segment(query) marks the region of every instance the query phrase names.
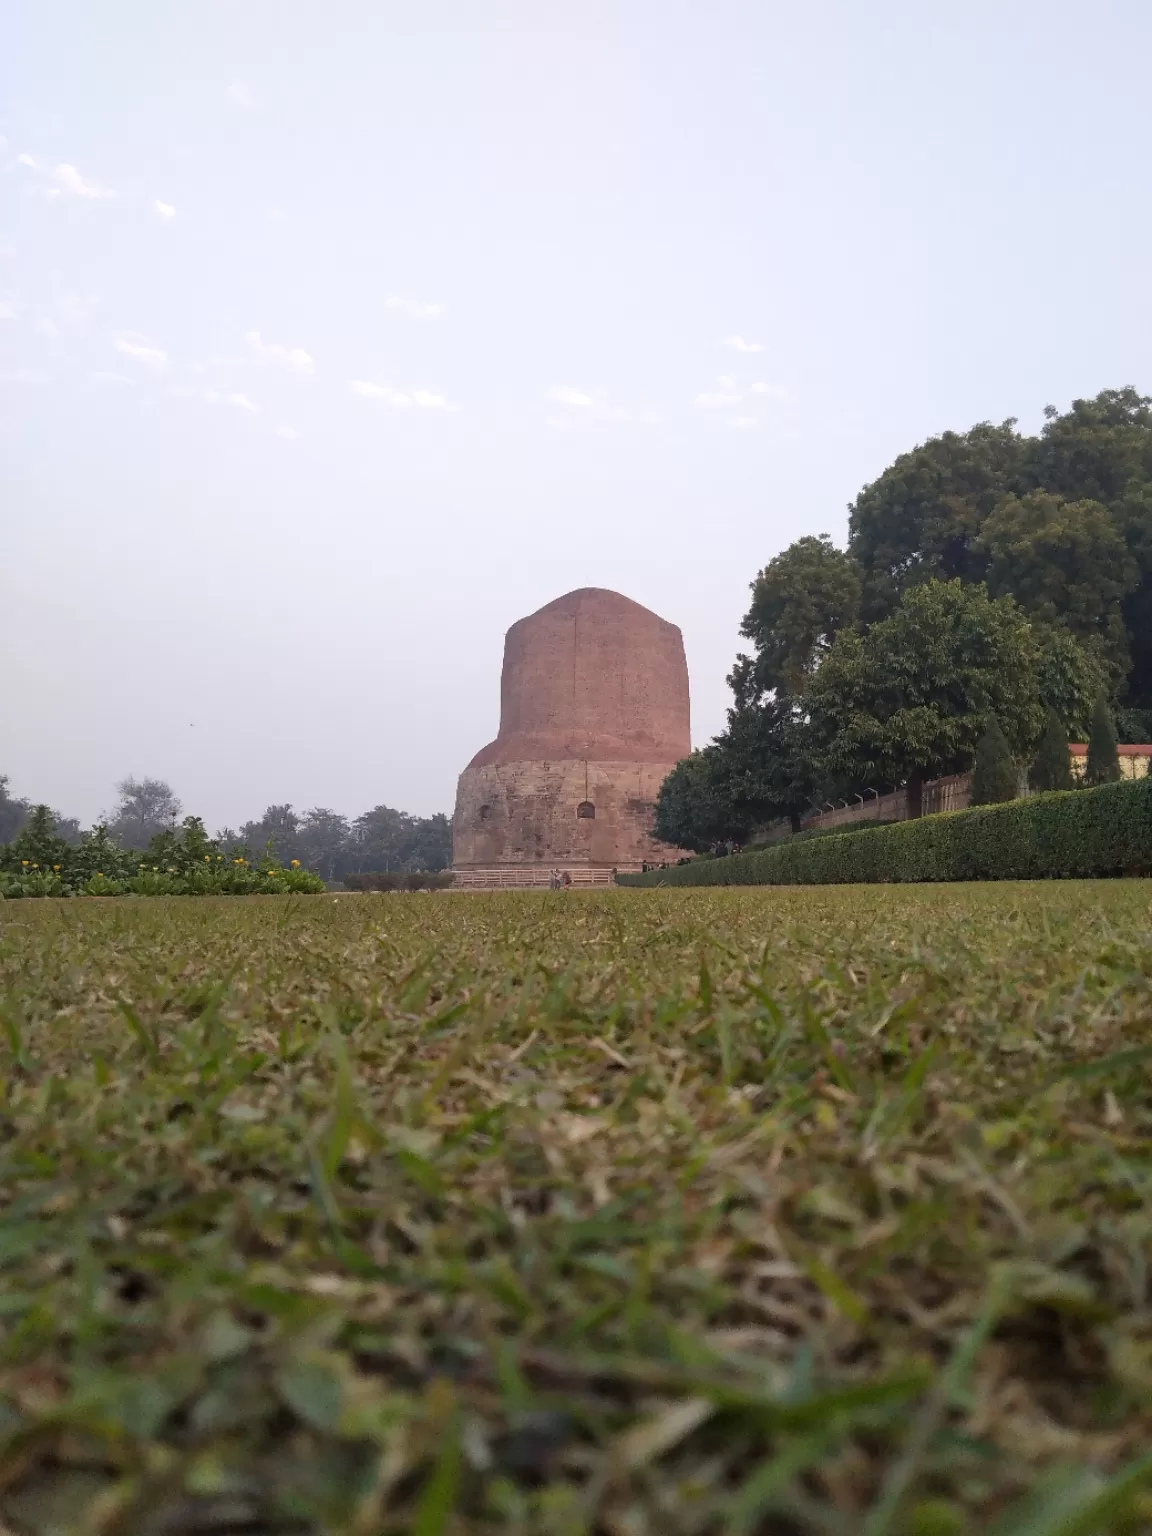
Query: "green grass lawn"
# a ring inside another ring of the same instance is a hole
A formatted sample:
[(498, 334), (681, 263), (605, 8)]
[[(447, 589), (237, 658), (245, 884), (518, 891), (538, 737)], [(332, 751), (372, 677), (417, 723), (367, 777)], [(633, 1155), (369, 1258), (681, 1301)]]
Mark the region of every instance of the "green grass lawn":
[(1019, 884), (9, 903), (0, 911), (0, 1526), (12, 1536), (435, 1532), (915, 1536), (1071, 1536), (1152, 1529), (1152, 883)]

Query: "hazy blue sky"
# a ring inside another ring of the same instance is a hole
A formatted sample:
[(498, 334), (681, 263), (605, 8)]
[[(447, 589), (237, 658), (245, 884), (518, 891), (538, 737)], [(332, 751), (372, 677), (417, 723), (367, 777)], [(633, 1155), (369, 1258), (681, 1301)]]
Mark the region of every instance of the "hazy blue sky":
[(0, 765), (15, 789), (90, 820), (125, 773), (161, 775), (212, 825), (244, 819), (276, 800), (357, 812), (380, 801), (421, 813), (451, 808), (457, 772), (496, 729), (502, 634), (513, 620), (578, 585), (617, 588), (683, 627), (698, 744), (720, 728), (749, 580), (772, 555), (805, 531), (844, 536), (847, 502), (901, 450), (940, 430), (1013, 415), (1034, 429), (1046, 404), (1130, 383), (1151, 387), (1152, 8), (1146, 2), (782, 3), (510, 3), (362, 0), (9, 0), (0, 55), (0, 457), (4, 709)]

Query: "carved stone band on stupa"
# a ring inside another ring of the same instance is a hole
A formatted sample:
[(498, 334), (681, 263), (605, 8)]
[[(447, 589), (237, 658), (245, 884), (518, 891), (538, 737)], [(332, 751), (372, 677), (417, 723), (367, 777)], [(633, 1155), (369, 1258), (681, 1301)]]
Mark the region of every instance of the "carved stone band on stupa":
[(690, 750), (689, 686), (681, 630), (630, 599), (605, 589), (585, 588), (569, 593), (513, 625), (507, 632), (501, 681), (501, 717), (497, 738), (477, 754), (460, 777), (453, 826), (454, 867), (462, 878), (470, 871), (515, 869), (622, 870), (677, 857), (679, 852), (655, 841), (651, 832), (656, 797), (663, 778)]

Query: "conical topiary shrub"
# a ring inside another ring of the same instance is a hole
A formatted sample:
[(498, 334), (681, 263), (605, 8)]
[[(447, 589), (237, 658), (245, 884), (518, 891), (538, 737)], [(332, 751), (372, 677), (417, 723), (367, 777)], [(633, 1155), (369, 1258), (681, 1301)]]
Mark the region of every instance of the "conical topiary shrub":
[(1089, 787), (1118, 781), (1121, 776), (1115, 725), (1105, 695), (1102, 691), (1097, 697), (1091, 720), (1084, 782)]
[(1072, 790), (1076, 785), (1072, 774), (1066, 732), (1054, 708), (1049, 707), (1045, 730), (1040, 742), (1037, 755), (1029, 774), (1030, 787), (1035, 791)]
[(972, 805), (999, 803), (1017, 798), (1019, 790), (1019, 776), (1007, 741), (996, 719), (992, 717), (977, 745), (972, 780)]

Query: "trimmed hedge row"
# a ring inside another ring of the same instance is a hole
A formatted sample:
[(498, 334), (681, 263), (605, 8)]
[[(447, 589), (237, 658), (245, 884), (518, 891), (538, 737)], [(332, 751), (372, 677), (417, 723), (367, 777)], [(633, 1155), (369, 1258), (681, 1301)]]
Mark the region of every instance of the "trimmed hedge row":
[(349, 874), (343, 877), (343, 884), (348, 890), (379, 892), (431, 890), (446, 889), (452, 885), (455, 876), (452, 872), (403, 871), (399, 872), (370, 872)]
[(618, 883), (629, 886), (878, 883), (1135, 876), (1152, 875), (1152, 777), (1090, 789), (1048, 793), (1010, 802), (929, 816), (876, 829), (872, 836), (839, 835), (792, 842), (763, 850), (637, 875), (618, 875)]

